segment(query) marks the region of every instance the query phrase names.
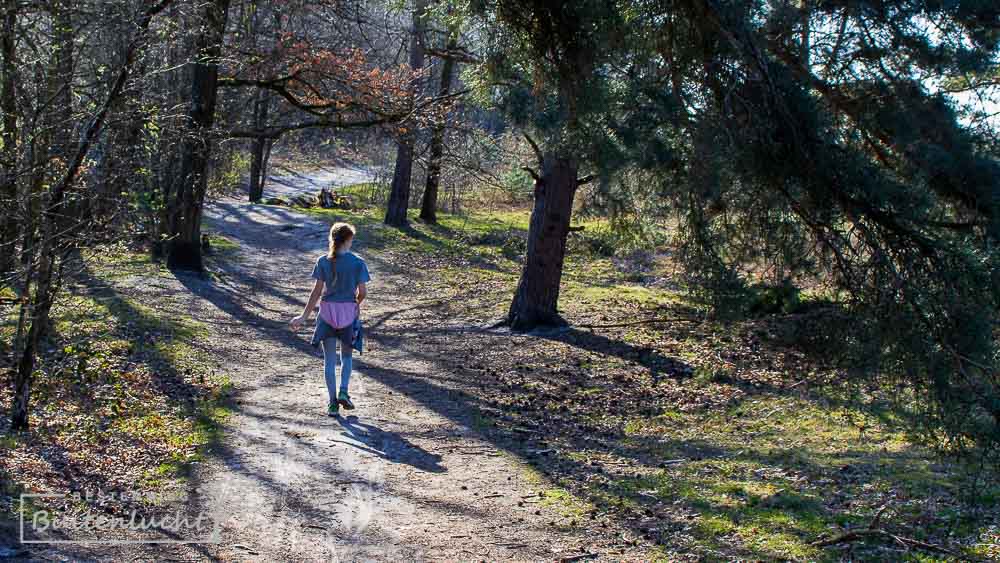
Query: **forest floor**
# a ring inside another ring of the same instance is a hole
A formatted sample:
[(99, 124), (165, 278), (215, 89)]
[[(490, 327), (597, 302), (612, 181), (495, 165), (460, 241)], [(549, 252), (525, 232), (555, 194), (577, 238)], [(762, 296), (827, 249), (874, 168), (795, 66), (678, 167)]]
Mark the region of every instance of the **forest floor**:
[[(520, 334), (489, 327), (502, 316), (516, 282), (527, 216), (523, 209), (443, 216), (438, 227), (416, 222), (402, 230), (383, 227), (376, 209), (335, 210), (295, 209), (220, 198), (207, 208), (206, 227), (217, 247), (207, 276), (175, 274), (140, 259), (106, 262), (75, 284), (110, 298), (128, 327), (151, 315), (171, 323), (157, 334), (188, 343), (183, 351), (155, 348), (170, 375), (169, 395), (183, 394), (203, 423), (164, 437), (142, 436), (145, 447), (159, 439), (186, 453), (155, 474), (142, 473), (143, 488), (181, 491), (187, 514), (206, 514), (221, 527), (218, 543), (121, 546), (16, 545), (0, 535), (0, 555), (47, 561), (70, 559), (274, 561), (363, 560), (531, 561), (768, 560), (958, 560), (1000, 557), (998, 490), (972, 486), (961, 469), (908, 442), (890, 418), (851, 402), (833, 371), (789, 343), (788, 319), (763, 319), (727, 324), (709, 320), (676, 289), (668, 256), (618, 258), (601, 254), (598, 222), (573, 235), (560, 299), (569, 328)], [(360, 228), (354, 250), (368, 262), (373, 278), (364, 311), (367, 350), (355, 356), (352, 394), (359, 409), (340, 419), (326, 418), (321, 355), (307, 343), (311, 330), (293, 334), (285, 323), (304, 306), (312, 263), (325, 249), (327, 227), (334, 220), (348, 220)], [(0, 443), (11, 454), (0, 468), (29, 491), (110, 473), (109, 486), (134, 482), (128, 467), (90, 467), (73, 455), (54, 462), (50, 451), (26, 440)], [(363, 200), (357, 169), (286, 172), (265, 194), (285, 196), (333, 184)], [(827, 547), (814, 544), (853, 530), (862, 532)], [(71, 421), (51, 434), (68, 437)]]
[[(413, 292), (410, 266), (366, 249), (363, 235), (357, 250), (368, 262), (373, 279), (363, 313), (367, 332), (365, 353), (355, 356), (352, 393), (358, 409), (338, 419), (327, 418), (321, 354), (308, 343), (311, 331), (291, 332), (286, 322), (301, 310), (311, 286), (310, 271), (315, 260), (325, 249), (328, 224), (324, 219), (288, 209), (222, 198), (206, 208), (206, 230), (226, 259), (210, 261), (208, 276), (170, 272), (136, 258), (114, 263), (100, 275), (78, 274), (74, 288), (99, 285), (107, 301), (160, 317), (198, 323), (193, 345), (206, 353), (225, 398), (215, 408), (225, 411), (216, 422), (206, 455), (189, 455), (190, 462), (163, 468), (156, 483), (144, 476), (142, 485), (183, 492), (187, 514), (205, 514), (221, 527), (221, 542), (183, 545), (15, 545), (13, 530), (0, 546), (0, 555), (29, 560), (199, 560), (208, 558), (227, 561), (416, 560), (556, 560), (583, 556), (612, 560), (649, 560), (650, 545), (632, 540), (622, 529), (572, 525), (557, 505), (545, 500), (546, 485), (519, 456), (477, 431), (477, 412), (462, 387), (478, 386), (479, 381), (462, 381), (427, 348), (424, 333), (448, 330), (448, 320), (428, 323), (423, 311), (437, 299)], [(125, 467), (88, 468), (80, 456), (66, 455), (58, 462), (29, 438), (9, 441), (8, 479), (29, 483), (25, 490), (41, 490), (52, 479), (70, 488), (96, 482), (115, 490), (138, 487)], [(301, 189), (296, 179), (313, 177), (287, 174), (267, 191), (268, 196)], [(47, 435), (40, 411), (35, 438), (66, 435), (73, 422)], [(190, 369), (170, 369), (179, 386), (197, 385), (188, 379)], [(164, 338), (174, 340), (187, 335), (172, 330)], [(326, 170), (324, 182), (338, 180)], [(148, 425), (150, 416), (136, 419)]]

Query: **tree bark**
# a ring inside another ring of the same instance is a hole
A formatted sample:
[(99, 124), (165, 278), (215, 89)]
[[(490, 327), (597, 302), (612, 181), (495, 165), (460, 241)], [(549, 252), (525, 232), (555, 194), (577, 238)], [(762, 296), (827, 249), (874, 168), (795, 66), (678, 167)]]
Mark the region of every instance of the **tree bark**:
[[(49, 5), (52, 16), (53, 48), (49, 80), (51, 106), (50, 115), (44, 117), (52, 124), (48, 138), (48, 159), (43, 174), (47, 176), (46, 184), (55, 185), (67, 172), (78, 143), (74, 129), (76, 124), (73, 108), (74, 74), (74, 52), (75, 30), (73, 26), (73, 0), (56, 0)], [(87, 203), (83, 197), (74, 197), (72, 191), (73, 185), (66, 185), (64, 194), (58, 196), (60, 212), (42, 217), (41, 228), (49, 228), (48, 222), (53, 222), (53, 227), (60, 237), (69, 237), (77, 233), (88, 215), (86, 211)], [(39, 324), (39, 338), (46, 338), (51, 328), (47, 314), (35, 319), (32, 325)], [(38, 275), (45, 276), (45, 268), (40, 266)], [(39, 260), (48, 261), (49, 257), (38, 255)], [(40, 247), (44, 249), (46, 242), (41, 240)], [(40, 282), (36, 290), (41, 288)]]
[(386, 216), (384, 222), (388, 225), (402, 227), (408, 223), (407, 214), (410, 195), (410, 183), (412, 175), (413, 147), (412, 134), (407, 134), (407, 138), (400, 141), (398, 146), (393, 179), (391, 184)]
[[(152, 259), (158, 262), (165, 259), (167, 255), (171, 216), (176, 186), (180, 183), (177, 174), (180, 167), (181, 154), (184, 132), (173, 128), (158, 137), (150, 156), (152, 160), (151, 167), (155, 174), (149, 186), (150, 201), (155, 203), (150, 215), (152, 221), (150, 254)], [(175, 43), (167, 47), (165, 57), (167, 66), (174, 70), (156, 75), (154, 89), (164, 92), (166, 102), (176, 107), (181, 107), (190, 96), (174, 85), (188, 77), (183, 68), (190, 55), (190, 45)], [(190, 18), (199, 16), (182, 15), (176, 10), (174, 15), (187, 25)]]
[[(567, 323), (558, 313), (557, 306), (564, 260), (574, 198), (578, 184), (579, 160), (574, 154), (575, 148), (559, 142), (543, 150), (528, 138), (540, 162), (540, 171), (535, 180), (534, 205), (529, 225), (525, 264), (506, 319), (512, 330), (525, 331), (540, 325), (561, 326)], [(579, 130), (578, 105), (584, 94), (578, 76), (587, 76), (592, 62), (589, 58), (592, 53), (574, 52), (574, 63), (563, 66), (566, 70), (559, 78), (559, 93), (566, 131)]]
[(14, 269), (15, 263), (14, 259), (19, 228), (17, 194), (18, 136), (15, 82), (15, 33), (17, 14), (17, 0), (4, 0), (3, 6), (2, 37), (0, 37), (0, 71), (2, 75), (0, 82), (0, 110), (3, 130), (2, 137), (3, 148), (0, 156), (0, 210), (3, 214), (4, 219), (0, 229), (0, 286), (14, 283), (9, 279)]
[[(420, 218), (429, 223), (436, 224), (436, 213), (440, 180), (441, 164), (443, 154), (445, 127), (445, 118), (443, 117), (434, 126), (432, 133), (425, 188), (422, 199)], [(446, 96), (450, 91), (452, 79), (454, 72), (455, 62), (453, 58), (448, 57), (443, 60), (439, 96)], [(457, 41), (453, 38), (447, 42), (446, 50), (451, 51), (457, 47)]]
[[(38, 341), (45, 339), (51, 331), (49, 312), (52, 299), (52, 278), (58, 241), (68, 237), (68, 229), (78, 223), (80, 201), (68, 197), (72, 184), (63, 181), (71, 165), (72, 152), (76, 149), (73, 133), (74, 126), (72, 105), (74, 36), (69, 1), (55, 1), (50, 5), (53, 33), (53, 48), (45, 71), (39, 84), (44, 84), (46, 99), (51, 100), (51, 109), (41, 114), (42, 134), (35, 133), (35, 165), (28, 205), (29, 223), (38, 230), (26, 236), (38, 237), (34, 245), (38, 251), (29, 258), (38, 262), (34, 295), (24, 292), (31, 300), (30, 328), (26, 340), (29, 349), (36, 350)], [(15, 407), (19, 399), (15, 396)]]
[(557, 305), (573, 202), (577, 185), (578, 162), (575, 158), (562, 154), (549, 154), (543, 158), (541, 174), (534, 184), (534, 205), (530, 220), (525, 263), (506, 321), (513, 330), (529, 330), (539, 325), (557, 326), (566, 324), (557, 312)]
[[(74, 85), (74, 29), (71, 15), (72, 5), (70, 0), (59, 0), (51, 5), (53, 21), (54, 48), (51, 66), (53, 74), (52, 78), (53, 90), (52, 104), (53, 120), (53, 132), (50, 138), (51, 155), (56, 157), (67, 166), (71, 154), (76, 148), (76, 140), (74, 134), (73, 93)], [(77, 216), (79, 209), (77, 202), (68, 204), (68, 211)], [(58, 168), (52, 171), (52, 176), (59, 177), (65, 172), (65, 168)]]
[[(263, 197), (264, 184), (266, 180), (267, 154), (271, 140), (265, 137), (258, 136), (251, 141), (251, 164), (248, 200), (252, 203), (259, 203)], [(253, 119), (254, 128), (259, 131), (266, 128), (270, 102), (270, 92), (262, 88), (257, 91), (254, 102)], [(247, 30), (252, 40), (252, 45), (257, 48), (257, 39), (263, 32), (263, 17), (260, 2), (255, 0), (250, 4), (252, 11), (252, 16), (248, 18), (243, 18), (247, 23)], [(281, 17), (276, 15), (274, 19), (276, 36), (280, 37)]]
[[(265, 152), (270, 140), (263, 137), (255, 137), (252, 144), (252, 158), (250, 176), (249, 198), (251, 202), (258, 203), (263, 197), (264, 184), (266, 177), (266, 165)], [(258, 98), (255, 103), (255, 123), (256, 129), (261, 130), (265, 128), (269, 107), (269, 97), (266, 90), (261, 89), (258, 94)]]
[[(408, 125), (406, 133), (402, 135), (398, 146), (393, 178), (390, 191), (384, 224), (401, 227), (407, 225), (407, 213), (409, 205), (415, 135), (412, 125)], [(410, 40), (410, 68), (415, 71), (422, 69), (424, 64), (424, 12), (426, 5), (426, 0), (417, 0), (413, 11), (413, 28)], [(414, 80), (410, 92), (411, 104), (419, 89), (420, 80)]]
[[(87, 199), (86, 216), (96, 221), (103, 228), (111, 228), (113, 221), (119, 217), (114, 211), (121, 209), (121, 194), (129, 192), (139, 194), (148, 192), (148, 181), (138, 173), (144, 155), (142, 135), (149, 121), (140, 96), (123, 96), (111, 111), (122, 114), (122, 118), (108, 124), (107, 131), (98, 153), (97, 164), (100, 179), (91, 186), (91, 193)], [(128, 47), (132, 22), (115, 18), (116, 5), (107, 5), (105, 15), (115, 23), (108, 30), (115, 35), (115, 40), (109, 41), (108, 60), (117, 63), (115, 54), (124, 54)], [(141, 76), (146, 76), (146, 64), (142, 61), (138, 61), (136, 71)]]
[[(36, 354), (39, 344), (46, 335), (50, 321), (50, 314), (55, 295), (54, 286), (54, 271), (57, 267), (55, 251), (57, 233), (53, 232), (54, 218), (49, 216), (46, 223), (48, 227), (38, 255), (39, 263), (38, 278), (28, 314), (30, 325), (21, 350), (14, 376), (14, 392), (11, 416), (11, 427), (16, 430), (28, 429), (29, 417), (30, 393), (36, 358)], [(63, 205), (62, 193), (53, 194), (54, 203), (49, 209), (59, 209)]]
[(199, 271), (203, 269), (200, 225), (207, 183), (208, 166), (211, 153), (210, 131), (213, 125), (217, 98), (218, 62), (225, 30), (229, 5), (229, 0), (214, 0), (207, 5), (203, 14), (205, 24), (204, 31), (197, 39), (198, 60), (193, 65), (188, 131), (182, 144), (182, 158), (179, 184), (175, 192), (169, 217), (169, 241), (167, 249), (167, 264), (168, 268)]

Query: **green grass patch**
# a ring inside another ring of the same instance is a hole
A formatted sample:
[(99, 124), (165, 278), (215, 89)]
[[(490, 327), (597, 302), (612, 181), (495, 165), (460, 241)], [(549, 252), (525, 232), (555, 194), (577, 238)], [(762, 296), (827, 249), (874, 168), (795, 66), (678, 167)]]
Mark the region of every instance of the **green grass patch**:
[[(221, 438), (221, 426), (232, 411), (230, 381), (213, 370), (213, 363), (202, 343), (208, 335), (208, 326), (185, 315), (151, 307), (119, 292), (114, 286), (121, 278), (169, 278), (170, 274), (142, 253), (116, 246), (116, 251), (86, 253), (79, 277), (68, 281), (52, 310), (52, 338), (43, 345), (32, 391), (31, 428), (27, 434), (3, 436), (0, 451), (17, 451), (17, 456), (0, 456), (0, 472), (15, 477), (12, 481), (44, 482), (47, 489), (58, 491), (111, 479), (133, 482), (148, 489), (172, 486), (193, 460), (201, 459)], [(62, 458), (74, 480), (67, 483), (62, 472), (35, 473), (54, 452)], [(15, 323), (9, 314), (0, 327), (0, 338), (12, 337)], [(5, 404), (11, 399), (0, 393)]]
[[(463, 215), (439, 213), (437, 225), (428, 224), (419, 219), (416, 209), (409, 212), (409, 226), (402, 230), (382, 224), (382, 211), (374, 209), (349, 210), (313, 208), (295, 208), (300, 211), (323, 218), (331, 224), (338, 221), (350, 222), (359, 228), (358, 239), (362, 246), (378, 250), (393, 250), (477, 260), (504, 271), (517, 271), (523, 256), (530, 215), (527, 210), (516, 210), (492, 212), (471, 212)], [(617, 274), (614, 265), (607, 259), (598, 259), (592, 254), (570, 246), (564, 273), (565, 281), (583, 285), (590, 285), (596, 282), (626, 281), (625, 277)], [(636, 287), (618, 287), (611, 291), (635, 291), (643, 300), (656, 300), (651, 291)]]
[(193, 462), (203, 461), (208, 452), (222, 443), (224, 432), (224, 425), (235, 412), (235, 408), (230, 399), (232, 384), (224, 377), (222, 382), (214, 388), (209, 396), (199, 400), (192, 409), (174, 414), (168, 417), (156, 416), (152, 422), (148, 421), (149, 416), (137, 417), (139, 420), (123, 422), (127, 425), (125, 431), (137, 437), (159, 434), (158, 438), (171, 444), (174, 450), (170, 459), (145, 472), (143, 481), (148, 488), (161, 488), (189, 478)]
[(83, 256), (88, 268), (100, 272), (101, 279), (109, 281), (140, 275), (157, 276), (161, 270), (161, 266), (152, 260), (149, 252), (137, 251), (124, 241), (120, 241), (92, 249), (83, 250)]
[[(493, 213), (473, 212), (462, 215), (438, 213), (438, 225), (429, 225), (418, 219), (416, 210), (410, 212), (410, 225), (402, 230), (382, 224), (382, 210), (369, 209), (352, 210), (309, 208), (297, 209), (331, 223), (344, 220), (358, 227), (356, 247), (361, 251), (402, 253), (405, 260), (420, 264), (423, 272), (436, 272), (431, 281), (450, 287), (452, 293), (462, 292), (464, 296), (452, 314), (473, 313), (495, 317), (503, 314), (520, 275), (526, 243), (529, 214), (527, 210), (502, 211)], [(561, 304), (568, 313), (611, 302), (646, 309), (665, 308), (685, 301), (676, 291), (644, 286), (636, 283), (607, 257), (595, 254), (582, 245), (570, 245), (562, 277)], [(597, 221), (587, 221), (583, 226), (596, 225)]]
[(0, 436), (0, 450), (12, 450), (16, 448), (18, 444), (17, 435), (6, 435), (4, 436)]
[(537, 499), (541, 505), (554, 511), (566, 518), (580, 519), (595, 508), (593, 504), (579, 497), (562, 487), (553, 487), (547, 477), (541, 472), (530, 465), (522, 464), (522, 468), (526, 481), (538, 487)]
[[(872, 419), (863, 420), (864, 433), (859, 433), (859, 413), (847, 417), (841, 408), (820, 406), (804, 399), (765, 395), (720, 412), (689, 413), (631, 418), (622, 427), (630, 445), (641, 444), (640, 436), (650, 440), (647, 449), (664, 459), (685, 459), (653, 474), (617, 480), (611, 496), (622, 495), (620, 504), (638, 506), (651, 496), (670, 504), (678, 502), (699, 514), (694, 530), (697, 542), (714, 550), (729, 546), (728, 552), (753, 559), (817, 560), (835, 558), (836, 554), (811, 545), (816, 539), (847, 528), (867, 525), (886, 498), (902, 499), (894, 509), (896, 519), (922, 518), (923, 505), (904, 500), (938, 498), (950, 503), (961, 496), (962, 475), (946, 470), (933, 456), (910, 445), (904, 436)], [(876, 540), (855, 545), (855, 558), (867, 560), (885, 557)], [(940, 514), (936, 521), (940, 528), (927, 527), (916, 540), (958, 528)], [(974, 525), (966, 533), (981, 533)]]
[(365, 182), (341, 186), (335, 186), (330, 189), (335, 193), (349, 197), (356, 204), (364, 204), (371, 203), (379, 192), (379, 186), (374, 183)]
[(582, 518), (594, 508), (591, 503), (581, 500), (565, 489), (556, 487), (544, 490), (540, 492), (541, 504), (555, 510), (564, 517), (569, 518)]
[(212, 255), (230, 255), (234, 254), (240, 250), (240, 246), (238, 242), (224, 236), (214, 234), (208, 236)]

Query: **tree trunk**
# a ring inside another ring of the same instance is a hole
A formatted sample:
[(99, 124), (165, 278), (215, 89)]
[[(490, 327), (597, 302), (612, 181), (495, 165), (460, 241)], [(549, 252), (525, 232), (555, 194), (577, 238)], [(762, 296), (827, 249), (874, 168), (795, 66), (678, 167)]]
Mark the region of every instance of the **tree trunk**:
[[(252, 144), (252, 158), (250, 176), (249, 198), (251, 202), (257, 203), (262, 199), (266, 172), (265, 153), (269, 140), (262, 137), (256, 137)], [(255, 103), (255, 125), (258, 130), (265, 128), (269, 106), (269, 97), (266, 91), (262, 88)]]
[[(445, 117), (443, 116), (440, 121), (436, 123), (432, 132), (425, 188), (422, 200), (420, 218), (429, 223), (436, 224), (436, 212), (440, 180), (441, 162), (443, 154), (445, 127)], [(455, 64), (455, 60), (449, 57), (444, 59), (441, 72), (441, 80), (439, 90), (439, 96), (446, 96), (450, 91)], [(447, 42), (446, 50), (451, 51), (457, 47), (457, 41), (453, 38)]]
[[(21, 321), (28, 323), (27, 334), (19, 344), (17, 366), (14, 376), (14, 394), (11, 412), (11, 427), (16, 430), (27, 430), (31, 383), (39, 342), (45, 339), (50, 331), (50, 311), (54, 297), (53, 276), (56, 265), (56, 257), (66, 233), (68, 215), (74, 212), (74, 206), (65, 198), (72, 184), (64, 179), (69, 171), (72, 142), (72, 124), (68, 99), (72, 78), (72, 33), (66, 12), (67, 6), (58, 3), (53, 6), (53, 25), (55, 29), (55, 44), (48, 68), (47, 76), (38, 75), (46, 89), (46, 98), (54, 100), (53, 110), (42, 115), (44, 133), (36, 133), (33, 139), (35, 169), (28, 197), (39, 202), (28, 204), (29, 223), (38, 233), (31, 233), (31, 242), (26, 241), (25, 252), (28, 269), (24, 287), (27, 311)], [(51, 156), (58, 156), (61, 165), (51, 164)], [(34, 277), (34, 292), (29, 291)]]
[[(37, 248), (37, 253), (30, 254), (32, 260), (38, 261), (34, 295), (30, 297), (30, 326), (25, 343), (25, 350), (32, 350), (31, 369), (34, 363), (33, 355), (40, 341), (45, 339), (51, 331), (49, 314), (52, 298), (52, 270), (59, 241), (67, 236), (67, 231), (78, 223), (80, 215), (79, 202), (67, 197), (71, 185), (62, 181), (71, 166), (72, 154), (76, 149), (72, 103), (74, 33), (70, 16), (70, 3), (65, 0), (50, 4), (53, 30), (53, 49), (45, 72), (37, 75), (46, 89), (45, 96), (51, 103), (51, 110), (42, 113), (40, 120), (45, 133), (35, 133), (35, 167), (29, 197), (28, 223), (38, 230), (25, 236), (36, 237), (35, 242), (26, 244)], [(15, 397), (14, 413), (17, 414), (17, 403), (20, 399)], [(19, 360), (19, 370), (25, 364)]]
[(169, 242), (167, 252), (167, 264), (169, 268), (199, 271), (203, 269), (200, 225), (207, 183), (208, 166), (211, 154), (210, 131), (213, 125), (217, 94), (218, 60), (225, 31), (229, 0), (215, 0), (206, 6), (203, 16), (205, 21), (204, 32), (197, 38), (198, 60), (193, 66), (188, 132), (182, 144), (182, 159), (179, 183), (175, 192), (169, 219)]
[[(148, 181), (138, 173), (144, 154), (142, 135), (149, 121), (143, 107), (143, 100), (136, 96), (125, 96), (115, 104), (113, 111), (122, 114), (122, 118), (108, 124), (107, 132), (101, 145), (98, 167), (101, 171), (100, 181), (93, 183), (87, 205), (86, 216), (98, 221), (103, 228), (113, 228), (112, 223), (118, 219), (116, 212), (122, 208), (122, 194), (131, 192), (137, 194), (147, 192)], [(108, 49), (112, 53), (125, 53), (128, 47), (131, 22), (113, 19), (115, 23), (109, 30), (117, 35), (115, 49)], [(145, 61), (139, 60), (136, 70), (138, 75), (143, 77), (147, 74)], [(107, 5), (105, 17), (115, 18), (115, 6)], [(108, 59), (117, 62), (112, 54)], [(108, 82), (113, 81), (113, 75)]]
[[(131, 98), (122, 101), (128, 117), (120, 126), (115, 139), (122, 143), (117, 148), (121, 155), (122, 163), (113, 163), (110, 167), (113, 175), (95, 197), (92, 203), (94, 216), (98, 217), (103, 221), (114, 216), (116, 207), (120, 208), (120, 194), (131, 191), (136, 193), (147, 192), (147, 183), (135, 170), (143, 156), (142, 139), (143, 131), (149, 121), (139, 101)], [(145, 69), (140, 65), (139, 74), (144, 75)], [(109, 144), (109, 151), (115, 148)]]
[(548, 154), (543, 160), (541, 174), (535, 183), (534, 196), (534, 206), (530, 220), (525, 263), (507, 318), (507, 323), (515, 330), (529, 330), (539, 325), (564, 325), (565, 321), (558, 314), (557, 305), (573, 202), (577, 184), (578, 163), (575, 158), (559, 154)]
[[(50, 139), (51, 155), (60, 159), (64, 165), (68, 164), (70, 153), (75, 150), (73, 103), (73, 65), (74, 31), (71, 16), (72, 6), (68, 0), (59, 0), (51, 4), (53, 32), (53, 50), (50, 64), (51, 74), (49, 78), (52, 90), (51, 107), (53, 129)], [(57, 178), (65, 169), (57, 168), (50, 173)]]
[(251, 161), (249, 191), (249, 201), (252, 203), (259, 203), (263, 196), (263, 183), (262, 172), (264, 155), (265, 143), (262, 138), (256, 138), (252, 141), (251, 156)]
[(2, 35), (0, 39), (0, 71), (2, 75), (0, 82), (0, 113), (2, 113), (2, 153), (0, 153), (0, 210), (3, 214), (4, 219), (0, 229), (0, 285), (16, 285), (8, 277), (12, 274), (15, 264), (14, 260), (19, 227), (17, 194), (18, 138), (16, 97), (15, 86), (15, 33), (17, 13), (17, 0), (4, 0), (3, 8)]
[[(252, 140), (251, 147), (251, 165), (248, 197), (251, 203), (259, 203), (263, 197), (264, 184), (266, 177), (266, 153), (270, 139), (257, 137)], [(270, 96), (266, 89), (261, 88), (257, 93), (254, 101), (253, 118), (254, 129), (262, 130), (266, 127), (270, 101)], [(253, 15), (249, 18), (245, 18), (247, 31), (252, 40), (253, 47), (257, 48), (257, 39), (262, 33), (262, 16), (260, 3), (255, 0), (250, 4)], [(281, 16), (275, 17), (276, 31), (280, 30), (281, 24)]]
[[(54, 271), (56, 267), (56, 238), (60, 236), (52, 230), (54, 218), (49, 216), (47, 233), (42, 242), (39, 260), (38, 278), (28, 314), (30, 318), (30, 327), (21, 349), (14, 378), (14, 393), (11, 414), (11, 427), (16, 430), (26, 430), (29, 425), (29, 411), (31, 386), (39, 343), (46, 335), (50, 321), (50, 314), (55, 295), (54, 286)], [(52, 208), (57, 209), (62, 206), (61, 191), (53, 196), (57, 201), (52, 202)]]
[(431, 141), (425, 188), (423, 192), (420, 217), (424, 221), (431, 224), (437, 224), (436, 212), (440, 179), (441, 161), (443, 154), (443, 127), (435, 127)]
[[(180, 183), (177, 175), (181, 158), (180, 153), (185, 131), (173, 129), (159, 136), (150, 155), (153, 162), (152, 168), (156, 172), (150, 184), (150, 201), (155, 202), (151, 215), (152, 222), (150, 255), (153, 260), (160, 261), (166, 258), (170, 227), (170, 220), (176, 187)], [(176, 107), (182, 106), (189, 97), (181, 88), (177, 88), (173, 85), (179, 83), (187, 76), (181, 69), (189, 56), (188, 45), (171, 44), (166, 50), (166, 62), (171, 71), (157, 75), (154, 89), (164, 92), (166, 102)]]
[(158, 198), (161, 203), (160, 208), (152, 210), (155, 214), (155, 221), (151, 251), (151, 258), (157, 262), (167, 257), (167, 244), (170, 227), (170, 217), (172, 212), (174, 188), (179, 182), (174, 174), (181, 158), (173, 151), (164, 149), (177, 147), (180, 143), (160, 139), (152, 155), (160, 162), (157, 185), (151, 186), (153, 190), (159, 190)]
[[(139, 30), (126, 51), (125, 61), (103, 105), (84, 129), (83, 134), (73, 154), (59, 171), (62, 175), (47, 192), (39, 216), (38, 253), (34, 252), (33, 241), (27, 242), (28, 272), (25, 279), (23, 295), (28, 296), (32, 278), (36, 279), (34, 293), (28, 303), (22, 303), (18, 324), (18, 345), (16, 349), (20, 352), (14, 379), (14, 394), (11, 413), (11, 427), (19, 430), (28, 428), (31, 383), (39, 343), (47, 326), (61, 271), (56, 274), (56, 266), (64, 264), (66, 255), (73, 250), (73, 241), (67, 239), (63, 219), (68, 202), (66, 196), (76, 181), (91, 148), (102, 132), (109, 110), (121, 94), (129, 77), (141, 39), (145, 36), (152, 18), (170, 3), (162, 2), (148, 9), (138, 23)], [(21, 338), (23, 325), (30, 320), (27, 337)], [(30, 273), (37, 260), (38, 266), (37, 277)], [(55, 83), (50, 75), (49, 85)]]
[[(401, 137), (397, 151), (394, 173), (390, 191), (384, 224), (401, 227), (407, 225), (407, 213), (409, 205), (415, 134), (412, 124), (407, 124), (407, 132)], [(415, 71), (422, 69), (424, 62), (423, 13), (426, 6), (426, 0), (417, 0), (413, 14), (413, 28), (410, 40), (410, 68)], [(410, 92), (411, 104), (419, 89), (420, 80), (414, 80)]]
[(275, 139), (273, 138), (268, 138), (264, 144), (263, 155), (260, 174), (261, 174), (261, 192), (266, 186), (266, 180), (268, 175), (269, 163), (271, 152)]
[(398, 145), (393, 178), (391, 185), (384, 224), (400, 227), (405, 226), (407, 222), (408, 203), (410, 195), (410, 184), (412, 172), (413, 151), (412, 136), (408, 134), (406, 139), (401, 140)]

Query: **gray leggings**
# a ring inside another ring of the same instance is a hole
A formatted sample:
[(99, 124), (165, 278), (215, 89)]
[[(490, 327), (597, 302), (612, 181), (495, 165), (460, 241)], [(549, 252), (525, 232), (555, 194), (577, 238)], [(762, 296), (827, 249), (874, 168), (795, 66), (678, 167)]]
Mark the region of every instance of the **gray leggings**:
[[(322, 341), (324, 356), (324, 367), (325, 379), (331, 403), (335, 403), (337, 398), (336, 391), (336, 363), (337, 355), (336, 350), (337, 342), (340, 341), (341, 375), (340, 392), (347, 394), (352, 367), (352, 348), (349, 337), (345, 338), (335, 336), (326, 338)], [(349, 332), (351, 327), (347, 327), (345, 332)]]

